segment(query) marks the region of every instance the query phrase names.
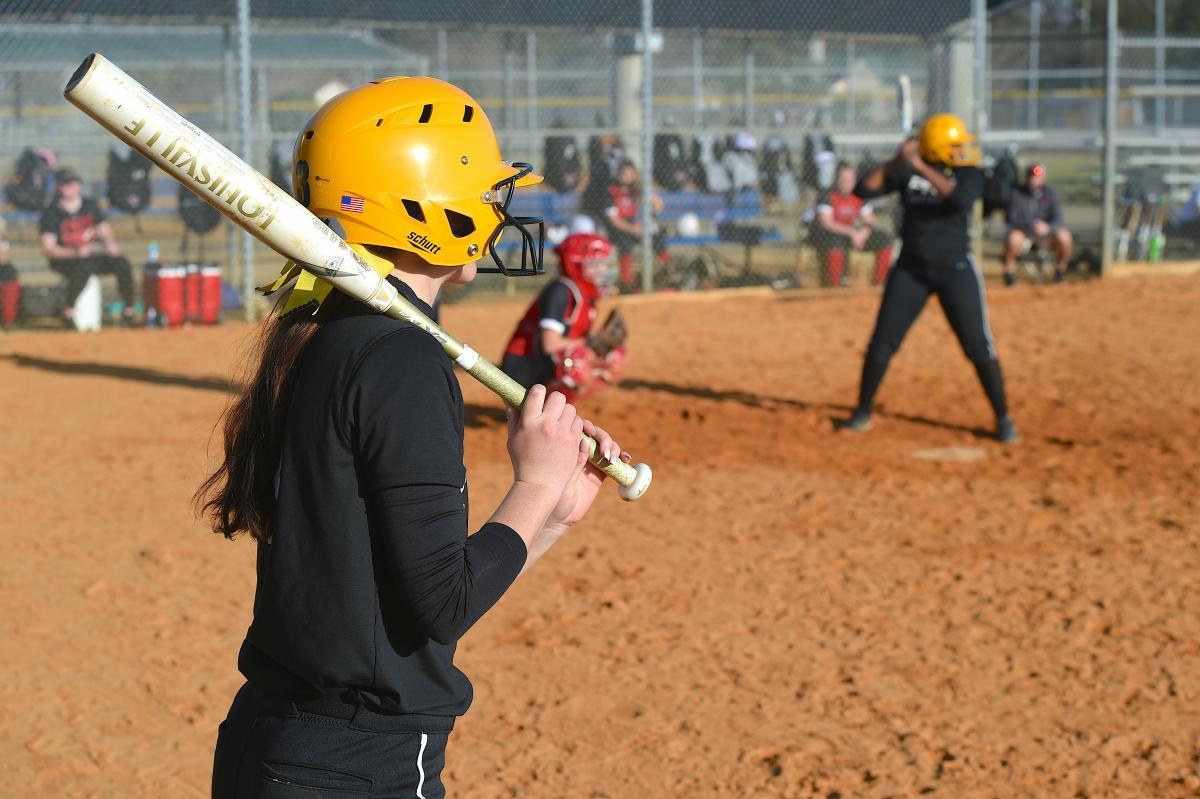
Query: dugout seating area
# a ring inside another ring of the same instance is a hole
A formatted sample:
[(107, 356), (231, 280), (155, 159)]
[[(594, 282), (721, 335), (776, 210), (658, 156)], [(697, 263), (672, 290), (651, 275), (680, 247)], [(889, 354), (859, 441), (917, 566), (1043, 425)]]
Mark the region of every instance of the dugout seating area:
[[(709, 194), (693, 189), (657, 192), (664, 205), (658, 220), (673, 227), (685, 216), (692, 215), (700, 222), (699, 228), (686, 235), (675, 232), (666, 238), (667, 248), (684, 248), (705, 253), (709, 264), (725, 263), (716, 250), (719, 245), (740, 247), (744, 255), (740, 266), (726, 265), (720, 279), (735, 280), (752, 274), (754, 249), (762, 245), (783, 242), (784, 234), (766, 224), (766, 215), (762, 196), (757, 189), (746, 189), (734, 196)], [(516, 216), (541, 216), (548, 227), (567, 228), (580, 212), (581, 195), (577, 192), (543, 191), (516, 192), (509, 210)], [(158, 218), (164, 223), (179, 219), (178, 186), (170, 177), (160, 176), (152, 179), (152, 200), (141, 213), (142, 219)], [(0, 215), (6, 220), (9, 240), (33, 247), (37, 245), (40, 212), (16, 210), (0, 204)], [(86, 184), (85, 195), (104, 200), (106, 185), (104, 181), (90, 181)], [(27, 259), (20, 264), (22, 273), (42, 272), (48, 269), (43, 259)], [(508, 235), (497, 247), (503, 252), (510, 252), (521, 244), (518, 237)], [(109, 211), (115, 219), (128, 215), (120, 211)]]
[[(666, 238), (667, 247), (691, 247), (703, 249), (722, 244), (735, 244), (744, 248), (743, 274), (751, 271), (753, 250), (759, 245), (782, 242), (783, 234), (760, 223), (765, 214), (762, 196), (757, 189), (746, 189), (732, 197), (709, 194), (691, 189), (671, 192), (657, 192), (664, 205), (658, 220), (674, 224), (689, 213), (701, 221), (702, 233), (690, 235), (671, 235)], [(580, 195), (575, 192), (560, 193), (544, 192), (517, 192), (508, 211), (515, 216), (542, 216), (547, 226), (569, 226), (576, 215), (580, 213)], [(510, 250), (519, 246), (519, 239), (509, 236), (498, 245), (498, 250)]]

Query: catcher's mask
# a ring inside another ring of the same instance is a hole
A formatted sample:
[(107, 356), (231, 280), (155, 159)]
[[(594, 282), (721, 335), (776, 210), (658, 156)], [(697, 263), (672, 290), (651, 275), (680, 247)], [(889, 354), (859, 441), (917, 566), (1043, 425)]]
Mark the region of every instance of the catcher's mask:
[(612, 261), (613, 247), (607, 238), (594, 233), (575, 233), (564, 239), (556, 249), (563, 275), (571, 280), (595, 287), (609, 285), (615, 276), (614, 265)]
[[(492, 126), (478, 102), (459, 87), (430, 77), (397, 77), (383, 79), (343, 92), (321, 106), (299, 135), (293, 155), (293, 185), (296, 198), (318, 217), (338, 222), (350, 243), (413, 251), (431, 265), (455, 267), (480, 259), (486, 251), (496, 264), (478, 271), (528, 276), (542, 272), (544, 226), (540, 217), (513, 216), (509, 209), (516, 188), (536, 185), (542, 181), (529, 164), (503, 162)], [(520, 266), (507, 266), (497, 247), (503, 232), (511, 227), (521, 238)]]

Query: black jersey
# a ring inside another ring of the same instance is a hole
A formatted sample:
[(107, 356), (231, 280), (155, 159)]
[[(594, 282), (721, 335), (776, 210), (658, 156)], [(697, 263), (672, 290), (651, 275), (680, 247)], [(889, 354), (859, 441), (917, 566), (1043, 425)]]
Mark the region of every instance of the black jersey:
[(944, 168), (945, 174), (954, 184), (954, 191), (947, 197), (940, 197), (930, 182), (917, 173), (906, 163), (886, 173), (882, 187), (877, 191), (868, 191), (861, 184), (854, 190), (857, 196), (868, 199), (897, 191), (901, 193), (903, 216), (901, 228), (902, 250), (901, 262), (911, 267), (918, 265), (926, 269), (958, 264), (970, 249), (970, 224), (972, 207), (982, 194), (984, 176), (977, 167)]
[[(331, 695), (381, 712), (442, 717), (445, 730), (471, 703), (471, 683), (452, 663), (456, 640), (503, 594), (526, 562), (525, 544), (511, 528), (492, 522), (468, 538), (466, 477), (463, 462), (463, 400), (450, 360), (431, 336), (408, 324), (384, 316), (336, 294), (326, 301), (339, 303), (304, 348), (293, 374), (276, 483), (278, 500), (269, 539), (259, 545), (254, 617), (238, 660), (242, 673), (262, 693), (297, 700)], [(396, 278), (388, 279), (427, 316), (432, 311)]]
[(44, 210), (39, 220), (39, 233), (49, 233), (54, 235), (59, 246), (77, 247), (97, 240), (96, 227), (105, 221), (105, 217), (98, 203), (90, 198), (84, 198), (79, 209), (73, 212), (68, 212), (62, 209), (56, 201)]

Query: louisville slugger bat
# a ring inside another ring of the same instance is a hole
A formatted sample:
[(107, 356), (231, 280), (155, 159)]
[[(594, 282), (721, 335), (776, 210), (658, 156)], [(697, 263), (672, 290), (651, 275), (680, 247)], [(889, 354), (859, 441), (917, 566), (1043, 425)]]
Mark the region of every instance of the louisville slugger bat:
[[(348, 295), (387, 316), (409, 322), (433, 336), (456, 363), (513, 407), (520, 407), (526, 394), (523, 387), (486, 359), (436, 324), (405, 299), (323, 222), (229, 150), (159, 100), (143, 86), (97, 52), (84, 59), (63, 90), (67, 100), (280, 255), (294, 261)], [(609, 461), (598, 452), (595, 440), (587, 437), (590, 461), (620, 484), (619, 496), (632, 502), (647, 490), (653, 476), (648, 465)]]
[(911, 80), (907, 74), (900, 74), (897, 79), (897, 94), (898, 112), (902, 137), (905, 141), (912, 136), (913, 122), (913, 110)]

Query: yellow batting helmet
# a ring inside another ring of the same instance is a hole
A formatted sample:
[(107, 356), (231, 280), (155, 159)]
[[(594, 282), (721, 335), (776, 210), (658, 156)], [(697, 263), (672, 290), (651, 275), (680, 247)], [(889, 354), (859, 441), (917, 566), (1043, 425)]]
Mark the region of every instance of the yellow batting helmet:
[(931, 116), (926, 120), (919, 133), (919, 143), (922, 157), (926, 162), (943, 164), (954, 167), (979, 165), (980, 151), (974, 144), (974, 137), (969, 133), (965, 124), (961, 118), (952, 114), (944, 113)]
[[(479, 271), (525, 274), (541, 273), (544, 226), (540, 217), (512, 217), (507, 210), (516, 187), (532, 186), (542, 181), (529, 164), (503, 162), (493, 128), (482, 108), (468, 93), (453, 85), (430, 77), (396, 77), (383, 79), (343, 92), (322, 105), (300, 134), (293, 153), (293, 187), (296, 198), (318, 217), (339, 222), (347, 242), (412, 251), (434, 266), (459, 266), (490, 252), (497, 266)], [(495, 248), (503, 230), (513, 227), (522, 238), (521, 267), (506, 267)]]

